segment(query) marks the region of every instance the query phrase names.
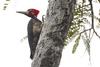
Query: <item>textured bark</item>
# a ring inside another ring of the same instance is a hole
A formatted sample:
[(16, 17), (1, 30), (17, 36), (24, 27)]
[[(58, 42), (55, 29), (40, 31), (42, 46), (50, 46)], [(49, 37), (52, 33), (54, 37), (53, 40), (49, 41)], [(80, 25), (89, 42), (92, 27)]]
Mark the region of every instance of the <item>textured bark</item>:
[(34, 58), (32, 63), (32, 67), (58, 67), (60, 62), (61, 57), (63, 48), (64, 46), (64, 40), (66, 36), (68, 31), (71, 24), (71, 22), (73, 19), (73, 14), (75, 6), (76, 0), (49, 0), (49, 3), (47, 11), (46, 20), (44, 23), (44, 26), (43, 26), (39, 41), (37, 46)]

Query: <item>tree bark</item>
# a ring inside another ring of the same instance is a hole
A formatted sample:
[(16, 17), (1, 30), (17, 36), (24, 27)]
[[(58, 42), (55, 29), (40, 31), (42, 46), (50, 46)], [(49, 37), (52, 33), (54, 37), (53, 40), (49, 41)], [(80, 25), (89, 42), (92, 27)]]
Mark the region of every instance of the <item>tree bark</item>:
[(64, 46), (64, 41), (70, 26), (73, 19), (73, 15), (76, 2), (76, 0), (49, 0), (49, 3), (46, 16), (46, 21), (44, 23), (40, 37), (36, 50), (34, 58), (32, 63), (32, 67), (58, 67), (60, 62), (61, 57), (63, 48)]

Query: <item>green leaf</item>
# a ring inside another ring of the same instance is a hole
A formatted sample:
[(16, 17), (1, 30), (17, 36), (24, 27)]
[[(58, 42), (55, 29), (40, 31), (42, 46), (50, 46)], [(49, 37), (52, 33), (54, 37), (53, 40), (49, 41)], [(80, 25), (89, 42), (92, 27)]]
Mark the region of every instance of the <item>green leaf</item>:
[(83, 41), (86, 48), (87, 53), (88, 51), (89, 57), (90, 55), (90, 40), (87, 38), (83, 36), (82, 37)]
[(6, 2), (4, 5), (8, 5)]
[(100, 0), (98, 0), (99, 2), (100, 4)]
[(5, 6), (4, 5), (3, 10), (6, 10), (7, 6)]
[(76, 38), (75, 43), (73, 47), (72, 53), (75, 53), (77, 48), (79, 44), (80, 36), (82, 35), (80, 35)]
[(5, 1), (9, 1), (11, 0), (7, 0)]

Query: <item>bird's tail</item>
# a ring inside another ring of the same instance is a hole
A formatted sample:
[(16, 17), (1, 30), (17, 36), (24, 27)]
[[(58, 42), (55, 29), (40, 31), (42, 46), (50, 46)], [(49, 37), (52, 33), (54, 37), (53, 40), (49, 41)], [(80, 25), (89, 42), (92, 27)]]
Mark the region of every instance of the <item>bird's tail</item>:
[(30, 58), (31, 59), (33, 59), (33, 55), (34, 56), (31, 51)]
[(30, 57), (31, 60), (33, 60), (33, 58), (35, 53), (36, 52), (31, 50)]

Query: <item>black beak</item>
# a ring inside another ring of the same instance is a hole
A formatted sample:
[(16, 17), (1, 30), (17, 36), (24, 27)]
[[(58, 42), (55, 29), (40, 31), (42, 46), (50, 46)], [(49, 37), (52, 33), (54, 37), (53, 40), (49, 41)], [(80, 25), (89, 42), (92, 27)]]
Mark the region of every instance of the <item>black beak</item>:
[(16, 13), (19, 13), (27, 15), (27, 12), (23, 11), (16, 11)]

